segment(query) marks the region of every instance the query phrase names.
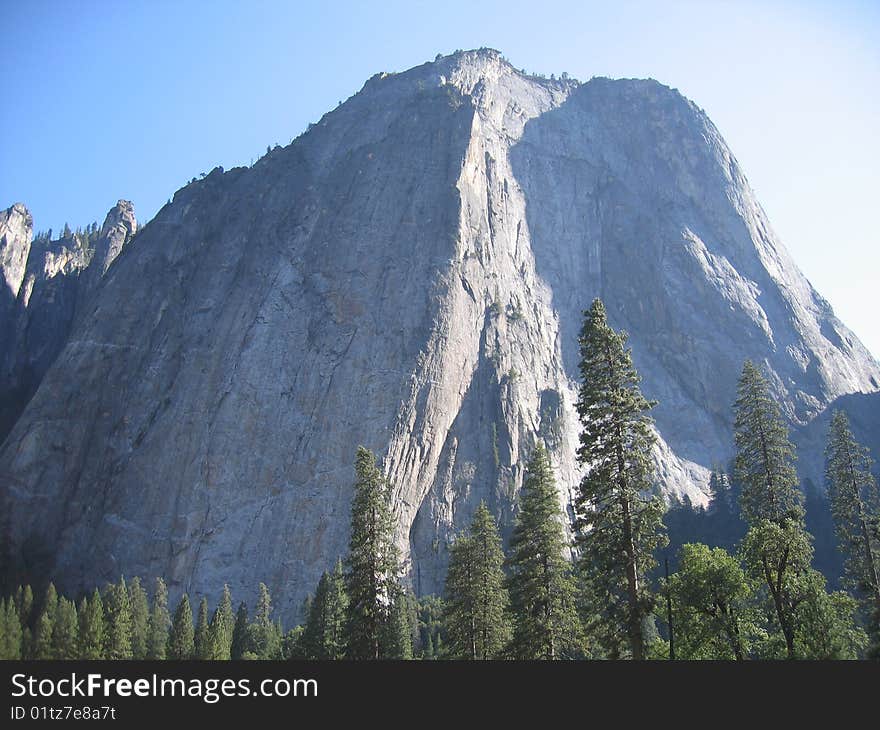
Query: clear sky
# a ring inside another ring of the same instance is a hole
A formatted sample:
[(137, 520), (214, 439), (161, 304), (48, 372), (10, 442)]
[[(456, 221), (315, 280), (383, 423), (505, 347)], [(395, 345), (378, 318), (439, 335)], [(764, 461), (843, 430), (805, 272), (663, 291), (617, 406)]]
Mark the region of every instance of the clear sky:
[(147, 220), (188, 180), (217, 166), (248, 164), (273, 143), (285, 144), (379, 71), (400, 71), (456, 49), (492, 46), (529, 72), (568, 73), (584, 81), (593, 76), (652, 77), (678, 89), (707, 111), (731, 146), (776, 229), (806, 275), (875, 354), (880, 357), (877, 287), (880, 283), (880, 227), (877, 220), (880, 159), (880, 3), (875, 0), (784, 1), (538, 1), (348, 2), (144, 0), (0, 0), (5, 39), (0, 48), (0, 207), (22, 200), (31, 209), (37, 230), (99, 221), (119, 197), (131, 199), (140, 220)]

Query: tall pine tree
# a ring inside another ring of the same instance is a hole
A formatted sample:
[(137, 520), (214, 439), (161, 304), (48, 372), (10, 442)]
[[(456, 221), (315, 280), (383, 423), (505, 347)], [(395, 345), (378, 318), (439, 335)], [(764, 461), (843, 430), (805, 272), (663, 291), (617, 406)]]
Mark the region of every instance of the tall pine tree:
[(735, 464), (735, 477), (741, 488), (741, 510), (750, 529), (742, 543), (742, 552), (747, 567), (753, 577), (765, 584), (775, 618), (785, 642), (785, 653), (790, 660), (796, 657), (797, 609), (811, 596), (813, 582), (809, 574), (813, 551), (810, 537), (804, 526), (803, 498), (794, 464), (795, 452), (778, 404), (771, 397), (767, 381), (753, 362), (745, 361), (739, 382), (735, 407), (735, 441), (737, 448)]
[(66, 598), (61, 597), (56, 608), (52, 636), (53, 658), (60, 660), (70, 660), (77, 659), (78, 622), (75, 604)]
[(78, 609), (79, 628), (78, 635), (78, 659), (89, 660), (104, 659), (105, 637), (105, 625), (103, 603), (99, 591), (95, 589), (90, 599), (83, 598)]
[(563, 526), (563, 515), (549, 457), (543, 445), (538, 443), (528, 464), (519, 502), (519, 511), (511, 540), (511, 554), (508, 561), (510, 576), (508, 582), (511, 610), (514, 618), (512, 652), (517, 659), (543, 659), (550, 660), (579, 657), (583, 650), (583, 638), (576, 605), (576, 589), (570, 563), (566, 556), (567, 543)]
[(450, 652), (456, 658), (477, 660), (498, 659), (511, 638), (511, 627), (508, 613), (509, 599), (503, 570), (504, 556), (501, 539), (494, 520), (485, 503), (481, 502), (474, 515), (467, 534), (456, 540), (451, 549), (445, 589), (446, 600), (444, 613)]
[(847, 416), (838, 410), (832, 417), (826, 454), (826, 479), (833, 518), (841, 552), (845, 557), (846, 582), (856, 593), (870, 618), (869, 624), (874, 643), (880, 646), (880, 529), (880, 498), (875, 480), (871, 471), (872, 461), (868, 450), (857, 442), (851, 431)]
[(160, 576), (156, 579), (152, 606), (149, 619), (147, 638), (147, 659), (161, 660), (166, 658), (166, 654), (169, 629), (171, 622), (168, 605), (168, 596), (166, 584)]
[(147, 658), (147, 644), (149, 617), (149, 607), (147, 597), (139, 578), (135, 576), (129, 586), (129, 600), (131, 612), (131, 652), (134, 659), (142, 660)]
[(209, 640), (209, 626), (208, 611), (209, 613), (207, 598), (203, 596), (199, 605), (194, 636), (194, 658), (201, 660), (210, 660), (212, 652)]
[(0, 635), (0, 659), (7, 660), (19, 660), (22, 656), (22, 643), (23, 635), (19, 612), (13, 599), (7, 599), (0, 603), (0, 627), (2, 631)]
[(262, 581), (259, 585), (259, 593), (254, 622), (249, 628), (250, 644), (250, 651), (254, 653), (258, 659), (275, 659), (280, 658), (281, 648), (281, 633), (276, 625), (272, 621), (271, 616), (272, 610), (271, 595), (267, 586)]
[(371, 452), (363, 447), (358, 447), (355, 465), (356, 478), (351, 509), (351, 531), (345, 581), (349, 601), (347, 615), (348, 657), (354, 659), (380, 659), (383, 654), (381, 643), (386, 623), (390, 620), (392, 603), (399, 573), (398, 555), (393, 536), (394, 526), (389, 503), (389, 487)]
[(105, 655), (107, 659), (123, 660), (132, 658), (131, 635), (132, 622), (130, 597), (124, 578), (117, 584), (112, 584), (107, 587), (104, 603), (106, 620), (105, 637)]
[(597, 298), (586, 313), (579, 339), (581, 383), (577, 408), (582, 424), (578, 459), (587, 469), (577, 491), (575, 502), (577, 543), (580, 549), (580, 573), (585, 584), (584, 595), (589, 597), (587, 611), (610, 656), (618, 655), (618, 636), (627, 636), (632, 659), (645, 659), (643, 625), (652, 612), (654, 600), (646, 576), (655, 567), (654, 550), (667, 544), (662, 521), (663, 505), (658, 496), (652, 496), (654, 480), (651, 452), (655, 439), (648, 413), (655, 404), (644, 398), (639, 387), (640, 377), (633, 364), (625, 332), (617, 332), (609, 325), (604, 304)]
[(224, 584), (223, 594), (219, 603), (213, 614), (208, 631), (208, 640), (210, 648), (210, 658), (216, 660), (229, 660), (231, 656), (232, 635), (234, 626), (234, 619), (231, 595), (228, 585)]
[(170, 660), (189, 660), (193, 658), (194, 652), (194, 639), (193, 616), (188, 596), (185, 592), (179, 602), (174, 614), (168, 638), (166, 653), (166, 658)]
[(58, 604), (58, 596), (54, 584), (49, 582), (41, 611), (36, 623), (33, 636), (31, 651), (31, 659), (44, 660), (52, 659), (54, 653), (52, 639), (56, 609)]
[(231, 646), (231, 659), (236, 660), (240, 660), (244, 658), (245, 654), (250, 653), (249, 620), (247, 605), (241, 601), (237, 611), (232, 635)]

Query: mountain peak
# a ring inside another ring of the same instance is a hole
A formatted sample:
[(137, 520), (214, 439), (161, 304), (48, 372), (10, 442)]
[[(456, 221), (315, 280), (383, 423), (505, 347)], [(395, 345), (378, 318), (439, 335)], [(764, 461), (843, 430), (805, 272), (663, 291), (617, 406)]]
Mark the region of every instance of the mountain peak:
[[(454, 53), (398, 74), (381, 74), (291, 144), (246, 169), (213, 173), (174, 196), (84, 301), (66, 293), (67, 277), (53, 278), (42, 302), (72, 301), (77, 316), (45, 377), (0, 449), (0, 473), (16, 486), (9, 500), (10, 547), (36, 546), (71, 590), (120, 574), (163, 575), (173, 593), (211, 593), (227, 581), (235, 592), (252, 586), (254, 564), (289, 619), (323, 571), (346, 549), (355, 443), (375, 450), (392, 485), (398, 541), (417, 593), (442, 591), (450, 544), (484, 500), (507, 537), (515, 518), (524, 465), (538, 439), (548, 444), (561, 494), (568, 495), (583, 475), (578, 463), (578, 336), (584, 308), (601, 296), (613, 327), (626, 330), (646, 396), (655, 399), (657, 489), (668, 499), (707, 505), (709, 468), (732, 457), (731, 405), (743, 359), (762, 363), (791, 422), (809, 422), (840, 394), (876, 390), (880, 369), (854, 336), (828, 312), (780, 244), (717, 131), (674, 91), (651, 80), (572, 82), (522, 74), (490, 48)], [(121, 203), (105, 229), (125, 228), (126, 206)], [(804, 475), (821, 484), (820, 467), (806, 462)]]

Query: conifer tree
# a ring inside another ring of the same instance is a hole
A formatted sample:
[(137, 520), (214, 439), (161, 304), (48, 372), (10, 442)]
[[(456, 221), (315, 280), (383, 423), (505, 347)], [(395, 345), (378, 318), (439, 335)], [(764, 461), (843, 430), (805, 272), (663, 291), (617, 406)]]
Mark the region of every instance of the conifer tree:
[(325, 572), (320, 579), (307, 616), (301, 639), (302, 650), (306, 658), (323, 660), (340, 659), (344, 658), (346, 649), (345, 641), (346, 621), (348, 603), (342, 562), (338, 560), (333, 572)]
[(16, 594), (15, 604), (19, 614), (20, 625), (23, 630), (30, 625), (33, 606), (33, 593), (30, 585), (18, 586)]
[(208, 605), (207, 598), (203, 596), (199, 605), (194, 636), (194, 658), (200, 660), (210, 660), (212, 657), (212, 647), (210, 646), (209, 635)]
[(232, 635), (234, 626), (234, 620), (231, 595), (228, 585), (224, 584), (224, 590), (220, 601), (212, 616), (208, 631), (208, 638), (210, 649), (210, 658), (216, 660), (229, 660), (231, 656)]
[(241, 602), (237, 611), (232, 637), (231, 646), (231, 657), (234, 661), (244, 659), (244, 655), (250, 651), (249, 638), (249, 618), (246, 604)]
[(804, 517), (803, 500), (795, 467), (795, 452), (779, 407), (770, 395), (768, 382), (755, 365), (747, 360), (744, 364), (738, 387), (735, 409), (735, 441), (737, 448), (734, 476), (742, 488), (740, 499), (742, 512), (748, 524), (753, 525), (765, 520), (781, 525), (787, 519), (802, 523)]
[(374, 455), (363, 447), (358, 447), (355, 465), (356, 476), (351, 511), (351, 531), (346, 577), (346, 590), (349, 600), (347, 615), (348, 657), (354, 659), (379, 659), (383, 654), (381, 644), (384, 626), (390, 617), (390, 608), (399, 572), (398, 557), (393, 538), (393, 523), (389, 502), (389, 488), (383, 475), (376, 465)]
[(95, 660), (104, 658), (105, 634), (105, 624), (103, 602), (100, 594), (96, 588), (89, 599), (83, 598), (78, 609), (79, 628), (78, 635), (78, 658), (85, 660)]
[(19, 660), (22, 655), (22, 629), (19, 612), (13, 599), (8, 599), (0, 603), (0, 627), (2, 631), (0, 635), (0, 659), (9, 660)]
[(617, 332), (609, 325), (603, 303), (597, 298), (586, 313), (579, 339), (581, 383), (577, 408), (582, 426), (577, 460), (588, 468), (577, 490), (574, 507), (577, 544), (581, 550), (579, 566), (591, 620), (611, 656), (618, 655), (619, 636), (627, 636), (632, 659), (645, 659), (644, 623), (652, 611), (654, 600), (646, 577), (656, 564), (653, 551), (667, 544), (662, 521), (663, 502), (652, 494), (654, 479), (651, 451), (655, 441), (649, 412), (655, 403), (645, 399), (639, 388), (640, 377), (633, 364), (625, 332)]
[(412, 643), (412, 634), (409, 618), (408, 595), (402, 586), (398, 585), (392, 588), (388, 618), (382, 627), (380, 642), (382, 659), (408, 660), (413, 658)]
[(259, 593), (254, 622), (249, 628), (249, 649), (260, 659), (276, 659), (280, 657), (281, 649), (281, 634), (271, 618), (272, 607), (271, 595), (267, 586), (262, 581), (259, 585)]
[(194, 652), (194, 640), (193, 617), (191, 606), (188, 596), (185, 592), (178, 603), (173, 617), (167, 643), (166, 656), (170, 660), (189, 660), (193, 658)]
[(149, 608), (147, 597), (139, 578), (135, 576), (129, 586), (129, 600), (131, 611), (131, 652), (134, 659), (142, 660), (147, 658), (148, 654)]
[(583, 651), (583, 638), (576, 608), (576, 591), (570, 564), (566, 557), (567, 544), (562, 523), (563, 516), (548, 454), (540, 442), (535, 448), (528, 465), (519, 501), (519, 512), (511, 540), (511, 554), (508, 561), (510, 573), (508, 584), (511, 610), (514, 618), (512, 652), (518, 659), (544, 659), (551, 660), (576, 657)]
[(800, 490), (794, 462), (795, 452), (779, 407), (770, 395), (768, 382), (753, 363), (746, 361), (739, 381), (735, 409), (735, 441), (737, 448), (734, 475), (741, 487), (741, 509), (749, 528), (741, 548), (745, 564), (752, 577), (764, 582), (772, 607), (772, 611), (785, 642), (787, 658), (796, 658), (797, 610), (810, 597), (811, 585), (808, 574), (813, 553), (811, 539), (804, 526), (803, 495)]
[(121, 578), (119, 584), (110, 584), (106, 590), (104, 603), (105, 615), (105, 658), (115, 660), (126, 660), (132, 658), (131, 632), (132, 628), (131, 606), (129, 594), (124, 578)]
[(61, 597), (56, 608), (52, 636), (52, 644), (53, 658), (60, 660), (72, 660), (78, 658), (78, 621), (75, 604), (65, 597)]
[(147, 643), (147, 659), (161, 660), (166, 658), (169, 629), (171, 622), (168, 606), (168, 596), (166, 584), (162, 578), (158, 577), (155, 582), (153, 601), (148, 624)]
[(54, 584), (49, 582), (41, 611), (35, 626), (31, 650), (31, 658), (39, 660), (53, 659), (53, 651), (52, 636), (56, 611), (58, 603), (58, 596)]
[(845, 557), (846, 583), (861, 600), (863, 607), (870, 618), (869, 624), (875, 644), (880, 645), (880, 528), (880, 501), (876, 482), (871, 471), (872, 460), (868, 451), (856, 441), (850, 429), (847, 416), (838, 410), (832, 417), (826, 454), (826, 479), (832, 514), (841, 552)]
[[(501, 540), (494, 519), (485, 504), (481, 502), (474, 515), (467, 534), (456, 540), (451, 549), (445, 588), (446, 599), (444, 616), (449, 640), (449, 650), (456, 658), (476, 660), (499, 658), (510, 639), (509, 600), (503, 569), (504, 557)], [(433, 641), (429, 649), (434, 652)]]

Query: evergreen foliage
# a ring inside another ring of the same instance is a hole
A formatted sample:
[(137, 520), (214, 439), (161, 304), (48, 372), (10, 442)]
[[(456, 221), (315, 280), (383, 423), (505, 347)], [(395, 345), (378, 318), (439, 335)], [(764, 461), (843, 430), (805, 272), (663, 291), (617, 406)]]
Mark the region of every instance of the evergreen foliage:
[(513, 619), (512, 656), (521, 659), (556, 659), (575, 658), (583, 654), (584, 643), (577, 611), (576, 590), (570, 563), (566, 555), (568, 546), (564, 531), (559, 497), (548, 454), (540, 442), (535, 448), (528, 464), (519, 503), (519, 512), (511, 539), (511, 552), (508, 562), (509, 572), (508, 588)]
[(232, 660), (240, 660), (250, 651), (249, 628), (249, 619), (247, 605), (243, 602), (241, 602), (237, 611), (233, 629), (230, 652)]
[[(510, 640), (512, 632), (509, 617), (509, 598), (503, 570), (504, 558), (501, 539), (494, 520), (485, 503), (481, 502), (475, 513), (467, 534), (459, 538), (452, 546), (445, 588), (445, 609), (444, 618), (449, 642), (448, 649), (450, 656), (463, 659), (482, 660), (499, 658)], [(431, 640), (431, 654), (436, 654), (436, 647)]]
[(32, 659), (43, 660), (52, 659), (54, 655), (52, 637), (58, 601), (57, 591), (51, 581), (48, 585), (41, 612), (35, 626), (30, 653)]
[(826, 453), (826, 479), (833, 518), (840, 551), (845, 557), (845, 584), (858, 597), (869, 620), (869, 625), (874, 643), (880, 646), (880, 501), (876, 481), (871, 471), (872, 461), (869, 452), (857, 442), (850, 429), (845, 413), (837, 412), (832, 417)]
[(795, 451), (779, 406), (771, 397), (768, 383), (757, 367), (750, 361), (745, 361), (738, 385), (737, 398), (735, 402), (735, 442), (737, 449), (735, 464), (735, 478), (742, 488), (740, 499), (742, 513), (749, 526), (765, 520), (781, 525), (786, 519), (801, 523), (804, 519), (803, 496), (798, 487), (798, 479), (795, 467)]
[(78, 608), (79, 627), (78, 634), (78, 658), (87, 660), (104, 659), (105, 641), (104, 608), (100, 593), (95, 589), (90, 599), (83, 598)]
[(625, 332), (617, 332), (609, 325), (603, 303), (597, 298), (586, 313), (579, 339), (581, 383), (577, 408), (582, 426), (577, 460), (588, 469), (577, 491), (575, 502), (577, 543), (580, 550), (580, 574), (584, 583), (585, 604), (588, 624), (600, 638), (608, 656), (620, 656), (619, 636), (627, 636), (631, 658), (645, 659), (644, 622), (651, 613), (654, 599), (646, 576), (655, 567), (654, 550), (666, 544), (662, 519), (664, 509), (661, 499), (651, 494), (654, 487), (651, 450), (655, 441), (648, 413), (655, 404), (645, 399), (639, 388), (640, 377), (634, 367)]
[(61, 597), (56, 608), (52, 633), (52, 642), (53, 658), (59, 660), (72, 660), (78, 658), (78, 621), (75, 604), (65, 597)]
[(308, 613), (301, 640), (304, 658), (327, 660), (344, 658), (346, 651), (346, 619), (348, 604), (348, 599), (345, 589), (345, 581), (342, 562), (338, 560), (333, 572), (325, 572), (321, 577)]
[(129, 586), (129, 600), (131, 619), (131, 628), (130, 637), (132, 658), (139, 660), (146, 659), (148, 654), (149, 608), (147, 596), (138, 577), (134, 577)]
[(224, 589), (219, 603), (212, 616), (208, 631), (209, 658), (215, 660), (231, 660), (232, 641), (235, 618), (233, 614), (231, 593), (228, 585), (224, 583)]
[(105, 595), (104, 608), (106, 625), (105, 630), (105, 658), (123, 660), (132, 658), (132, 648), (131, 644), (132, 622), (130, 597), (124, 578), (117, 584), (108, 585)]
[(210, 644), (209, 637), (208, 603), (207, 598), (203, 596), (200, 602), (196, 622), (194, 634), (194, 658), (200, 660), (208, 660), (212, 658), (212, 648)]
[(185, 592), (178, 603), (173, 617), (167, 643), (166, 657), (171, 660), (188, 660), (194, 657), (194, 639), (193, 616), (188, 596)]
[(393, 538), (393, 524), (389, 501), (389, 486), (376, 464), (374, 455), (363, 447), (358, 447), (355, 465), (356, 478), (351, 510), (351, 533), (345, 580), (348, 603), (347, 617), (348, 657), (354, 659), (380, 659), (384, 654), (381, 644), (383, 635), (389, 635), (384, 629), (391, 616), (391, 609), (396, 589), (399, 570), (397, 550)]
[(168, 606), (168, 597), (167, 588), (163, 579), (160, 577), (155, 580), (154, 596), (149, 618), (146, 649), (148, 659), (159, 660), (166, 658), (168, 634), (171, 623)]

